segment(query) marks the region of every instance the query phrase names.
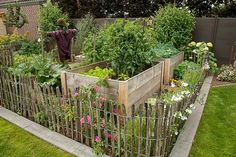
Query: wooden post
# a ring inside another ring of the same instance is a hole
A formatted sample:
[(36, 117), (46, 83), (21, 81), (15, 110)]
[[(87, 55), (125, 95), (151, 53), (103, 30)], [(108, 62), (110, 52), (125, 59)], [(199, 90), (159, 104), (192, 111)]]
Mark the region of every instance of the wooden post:
[(66, 73), (67, 72), (63, 71), (61, 73), (61, 84), (63, 92), (61, 93), (65, 96), (69, 95), (68, 94), (67, 87), (67, 82)]
[(118, 91), (119, 95), (118, 102), (120, 105), (125, 105), (126, 109), (126, 112), (130, 112), (128, 110), (128, 81), (123, 81), (119, 83), (119, 87)]

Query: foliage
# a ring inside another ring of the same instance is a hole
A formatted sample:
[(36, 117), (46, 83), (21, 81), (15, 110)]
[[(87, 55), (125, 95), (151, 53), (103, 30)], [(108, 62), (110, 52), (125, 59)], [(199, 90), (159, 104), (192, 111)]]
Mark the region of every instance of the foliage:
[(197, 42), (192, 42), (187, 45), (189, 46), (184, 47), (183, 51), (185, 52), (185, 57), (187, 60), (195, 62), (199, 64), (200, 65), (205, 66), (206, 63), (209, 64), (209, 69), (212, 73), (216, 73), (218, 70), (216, 62), (216, 59), (214, 53), (212, 52), (213, 48), (213, 46), (211, 42), (205, 43), (207, 42), (201, 42), (195, 43)]
[(214, 6), (212, 9), (212, 15), (216, 15), (220, 17), (236, 17), (236, 2), (231, 1), (229, 4), (223, 4), (225, 3), (221, 4), (223, 3)]
[(159, 43), (154, 47), (156, 48), (152, 48), (150, 51), (151, 55), (152, 53), (153, 58), (170, 58), (170, 57), (175, 55), (179, 53), (179, 50), (174, 47), (173, 44), (169, 43)]
[(22, 42), (27, 41), (28, 35), (29, 34), (25, 34), (22, 36), (16, 33), (14, 33), (10, 35), (0, 35), (0, 45), (9, 44), (20, 44)]
[(213, 0), (209, 1), (203, 0), (190, 0), (186, 1), (180, 0), (160, 0), (156, 1), (150, 0), (141, 0), (137, 1), (129, 0), (121, 0), (117, 1), (111, 0), (96, 1), (90, 0), (78, 0), (80, 1), (73, 0), (67, 1), (69, 0), (53, 0), (53, 2), (56, 2), (64, 12), (68, 13), (71, 18), (81, 18), (89, 12), (97, 18), (110, 17), (135, 17), (133, 18), (140, 17), (146, 17), (150, 16), (154, 14), (156, 10), (168, 4), (173, 4), (179, 7), (189, 8), (192, 14), (198, 17), (205, 16), (210, 16), (231, 17), (236, 17), (235, 13), (236, 5), (235, 1), (231, 0), (224, 1), (222, 0)]
[(74, 157), (74, 156), (65, 152), (60, 149), (58, 149), (54, 146), (38, 138), (24, 130), (9, 122), (1, 118), (0, 119), (0, 148), (1, 156), (12, 157), (18, 156), (19, 157), (28, 157), (32, 156), (43, 157), (47, 156), (56, 157)]
[(64, 19), (68, 24), (69, 20), (69, 17), (60, 10), (58, 6), (54, 5), (50, 2), (49, 1), (40, 9), (39, 18), (39, 28), (41, 33), (45, 36), (47, 32), (55, 31), (59, 29), (61, 27), (57, 24), (57, 20), (61, 18)]
[(236, 82), (236, 67), (235, 69), (232, 65), (226, 66), (228, 65), (222, 65), (222, 66), (219, 71), (220, 71), (219, 75), (217, 77), (218, 80), (223, 81)]
[(185, 60), (187, 61), (184, 61), (181, 63), (176, 67), (175, 66), (174, 73), (174, 78), (177, 79), (182, 79), (184, 74), (190, 70), (195, 69), (197, 69), (201, 67), (197, 64), (193, 62), (189, 61)]
[(37, 123), (41, 124), (45, 124), (47, 120), (47, 117), (45, 113), (41, 111), (41, 112), (36, 113), (35, 115), (35, 119)]
[(118, 20), (112, 24), (108, 27), (99, 31), (96, 37), (96, 46), (94, 50), (94, 36), (90, 35), (85, 42), (85, 45), (83, 51), (86, 56), (87, 60), (92, 63), (93, 62), (102, 61), (107, 60), (112, 62), (111, 68), (114, 70), (117, 75), (121, 74), (125, 74), (131, 77), (141, 72), (147, 68), (152, 64), (152, 60), (151, 55), (147, 52), (150, 50), (151, 46), (147, 39), (145, 35), (145, 29), (141, 24), (140, 20), (134, 21), (122, 20)]
[(22, 14), (21, 10), (21, 6), (20, 6), (19, 2), (15, 1), (17, 2), (8, 5), (6, 15), (6, 24), (8, 27), (12, 27), (14, 26), (18, 28), (24, 27), (22, 26), (26, 23), (28, 23), (26, 16), (27, 15)]
[(103, 69), (99, 67), (94, 68), (96, 69), (92, 69), (87, 72), (81, 74), (90, 75), (88, 76), (93, 76), (101, 78), (103, 78), (107, 77), (112, 78), (114, 75), (115, 77), (115, 74), (113, 70), (112, 69), (104, 68)]
[(96, 155), (100, 155), (104, 154), (104, 148), (103, 150), (104, 145), (103, 141), (101, 141), (100, 137), (96, 136), (95, 138), (95, 142), (93, 146), (93, 151)]
[(52, 62), (52, 59), (47, 57), (48, 56), (36, 55), (29, 55), (31, 56), (20, 55), (16, 54), (14, 57), (14, 62), (15, 60), (13, 67), (9, 68), (9, 71), (17, 75), (22, 76), (35, 76), (35, 77), (40, 84), (41, 86), (48, 85), (56, 86), (60, 86), (60, 72), (63, 70), (65, 70), (65, 67), (63, 65), (55, 63)]
[(165, 43), (170, 42), (172, 42), (175, 47), (178, 48), (182, 47), (188, 44), (192, 39), (192, 32), (195, 26), (195, 20), (193, 16), (189, 13), (187, 9), (181, 9), (176, 7), (172, 5), (167, 5), (167, 6), (158, 10), (155, 16), (155, 30), (157, 34), (157, 39), (161, 42)]
[(78, 11), (79, 13), (78, 6), (76, 0), (68, 0), (70, 1), (66, 0), (52, 0), (53, 3), (57, 3), (61, 10), (69, 15), (70, 18), (77, 18), (78, 16)]
[(194, 91), (199, 84), (199, 83), (202, 79), (204, 75), (204, 69), (203, 69), (199, 66), (198, 68), (197, 66), (195, 67), (187, 70), (182, 77), (184, 78), (182, 79), (183, 81), (188, 83), (189, 87), (190, 90), (193, 91)]
[(25, 55), (38, 54), (41, 52), (41, 47), (39, 43), (38, 42), (26, 41), (24, 42), (22, 42), (21, 45), (20, 49), (15, 53), (17, 53), (21, 55)]
[(81, 49), (82, 50), (85, 38), (87, 38), (89, 34), (90, 33), (94, 33), (96, 29), (94, 19), (90, 14), (86, 14), (85, 16), (79, 23), (76, 27), (79, 33), (77, 33), (76, 38), (73, 49), (76, 54), (81, 53)]

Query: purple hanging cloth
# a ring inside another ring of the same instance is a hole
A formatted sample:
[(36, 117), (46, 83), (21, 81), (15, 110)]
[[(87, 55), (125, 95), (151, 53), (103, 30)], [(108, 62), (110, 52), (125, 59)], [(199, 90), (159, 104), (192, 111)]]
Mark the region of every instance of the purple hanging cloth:
[(56, 40), (59, 54), (60, 60), (62, 62), (64, 62), (66, 60), (70, 60), (71, 58), (71, 41), (72, 39), (75, 35), (77, 31), (76, 29), (69, 29), (67, 30), (61, 30), (50, 32), (47, 33), (48, 36), (54, 38)]

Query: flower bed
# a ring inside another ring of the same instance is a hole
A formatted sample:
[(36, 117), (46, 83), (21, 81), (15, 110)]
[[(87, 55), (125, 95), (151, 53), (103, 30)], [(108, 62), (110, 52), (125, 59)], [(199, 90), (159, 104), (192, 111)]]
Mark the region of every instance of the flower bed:
[[(132, 77), (125, 81), (121, 81), (110, 79), (107, 80), (109, 87), (102, 87), (103, 92), (104, 90), (105, 96), (106, 98), (110, 98), (114, 100), (117, 100), (120, 104), (124, 104), (126, 107), (127, 112), (130, 112), (130, 109), (133, 104), (135, 104), (137, 108), (139, 104), (143, 102), (151, 94), (157, 91), (160, 91), (162, 83), (162, 72), (163, 66), (164, 68), (162, 61), (154, 66), (133, 77)], [(102, 68), (106, 67), (108, 63), (104, 62), (100, 62), (69, 71), (62, 73), (61, 77), (62, 81), (62, 88), (66, 91), (70, 90), (73, 91), (78, 87), (90, 85), (92, 84), (95, 85), (99, 79), (98, 77), (94, 77), (85, 75), (80, 73), (90, 71), (88, 70), (93, 69), (98, 66)]]

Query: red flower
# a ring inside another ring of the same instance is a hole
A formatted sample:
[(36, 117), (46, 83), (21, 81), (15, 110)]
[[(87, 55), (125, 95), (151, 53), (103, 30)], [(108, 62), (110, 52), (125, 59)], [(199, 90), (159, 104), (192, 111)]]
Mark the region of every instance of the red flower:
[(113, 111), (115, 113), (117, 113), (117, 108), (114, 108)]

